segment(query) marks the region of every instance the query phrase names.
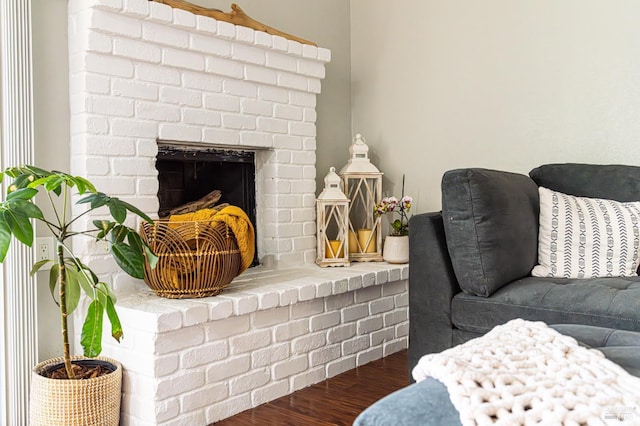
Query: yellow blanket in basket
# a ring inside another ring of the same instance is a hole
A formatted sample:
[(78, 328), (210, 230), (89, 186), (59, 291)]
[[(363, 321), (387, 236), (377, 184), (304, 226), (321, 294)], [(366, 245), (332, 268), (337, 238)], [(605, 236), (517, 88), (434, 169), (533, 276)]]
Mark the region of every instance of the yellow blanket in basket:
[(219, 211), (215, 209), (202, 209), (195, 212), (178, 215), (173, 215), (169, 218), (170, 222), (211, 220), (213, 222), (222, 222), (228, 225), (234, 233), (241, 256), (241, 266), (238, 274), (243, 272), (249, 267), (253, 260), (255, 252), (255, 232), (252, 223), (246, 214), (241, 208), (234, 206), (227, 206)]

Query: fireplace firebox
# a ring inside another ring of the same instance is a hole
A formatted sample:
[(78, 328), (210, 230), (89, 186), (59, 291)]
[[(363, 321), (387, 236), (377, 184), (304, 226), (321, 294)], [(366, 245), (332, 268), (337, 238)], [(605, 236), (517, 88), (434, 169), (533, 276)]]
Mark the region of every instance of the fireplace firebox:
[[(219, 190), (222, 194), (216, 205), (229, 204), (242, 208), (256, 229), (255, 153), (251, 151), (233, 150), (165, 145), (159, 142), (156, 164), (159, 186), (158, 192), (159, 206), (159, 214), (160, 218), (168, 216), (170, 211), (187, 203), (198, 200), (214, 190)], [(254, 259), (253, 266), (258, 264), (257, 255)]]

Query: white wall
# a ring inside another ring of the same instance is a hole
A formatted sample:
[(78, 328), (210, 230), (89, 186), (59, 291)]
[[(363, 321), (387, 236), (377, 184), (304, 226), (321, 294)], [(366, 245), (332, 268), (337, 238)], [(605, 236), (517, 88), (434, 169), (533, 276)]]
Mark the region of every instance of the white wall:
[(480, 2), (456, 0), (400, 0), (393, 3), (379, 0), (351, 0), (352, 98), (353, 132), (362, 132), (367, 138), (375, 160), (385, 175), (385, 187), (398, 194), (402, 172), (407, 174), (407, 192), (417, 198), (415, 211), (440, 210), (440, 179), (445, 170), (461, 167), (483, 167), (525, 172), (538, 165), (550, 162), (579, 162), (640, 164), (640, 52), (640, 2), (629, 0), (613, 2), (602, 0), (545, 0), (537, 1), (487, 0)]
[[(67, 171), (69, 167), (69, 105), (66, 0), (32, 0), (33, 56), (34, 131), (35, 147), (35, 162), (38, 167)], [(61, 328), (58, 309), (52, 300), (48, 285), (48, 272), (38, 273), (38, 351), (40, 360), (62, 355)], [(46, 235), (45, 229), (38, 229), (38, 235)]]

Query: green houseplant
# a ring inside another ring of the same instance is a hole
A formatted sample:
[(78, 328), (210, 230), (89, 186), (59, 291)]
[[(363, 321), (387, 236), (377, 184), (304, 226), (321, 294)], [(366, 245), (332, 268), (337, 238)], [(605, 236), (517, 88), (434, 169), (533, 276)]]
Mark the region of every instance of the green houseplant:
[[(81, 343), (85, 357), (93, 358), (98, 356), (102, 349), (103, 320), (105, 312), (111, 327), (111, 335), (119, 342), (123, 335), (122, 327), (115, 308), (116, 297), (110, 286), (100, 280), (96, 274), (73, 253), (70, 238), (85, 236), (107, 243), (111, 254), (121, 269), (135, 278), (144, 278), (144, 256), (153, 265), (157, 259), (135, 230), (125, 224), (129, 212), (147, 221), (152, 220), (139, 209), (124, 201), (97, 191), (94, 185), (84, 178), (56, 171), (50, 171), (31, 166), (10, 167), (0, 172), (0, 183), (6, 177), (14, 179), (8, 187), (6, 197), (0, 204), (0, 263), (4, 261), (10, 244), (13, 238), (30, 247), (34, 240), (33, 220), (42, 223), (56, 240), (56, 258), (37, 261), (31, 271), (32, 275), (44, 268), (49, 268), (49, 287), (53, 298), (59, 309), (62, 333), (63, 368), (53, 377), (73, 379), (86, 377), (86, 373), (75, 372), (80, 368), (72, 362), (69, 340), (68, 317), (80, 304), (82, 292), (89, 300), (81, 333)], [(88, 213), (102, 207), (104, 219), (94, 220), (84, 229), (79, 229), (80, 219)], [(74, 217), (68, 213), (74, 195), (82, 196), (75, 203), (88, 207)], [(33, 200), (39, 193), (50, 207), (47, 217)]]

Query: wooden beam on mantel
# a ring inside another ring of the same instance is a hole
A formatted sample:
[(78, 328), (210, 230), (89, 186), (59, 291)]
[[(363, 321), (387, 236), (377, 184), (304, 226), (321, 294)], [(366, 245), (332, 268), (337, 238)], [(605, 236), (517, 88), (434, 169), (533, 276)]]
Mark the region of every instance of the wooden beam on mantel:
[(185, 0), (149, 0), (168, 5), (174, 8), (182, 9), (193, 13), (197, 15), (201, 15), (210, 17), (220, 21), (225, 21), (237, 25), (244, 26), (259, 31), (265, 32), (269, 34), (283, 37), (287, 39), (310, 45), (317, 46), (317, 44), (293, 35), (285, 33), (264, 24), (253, 19), (249, 16), (234, 2), (231, 6), (231, 12), (226, 13), (218, 9), (207, 8), (193, 4)]

